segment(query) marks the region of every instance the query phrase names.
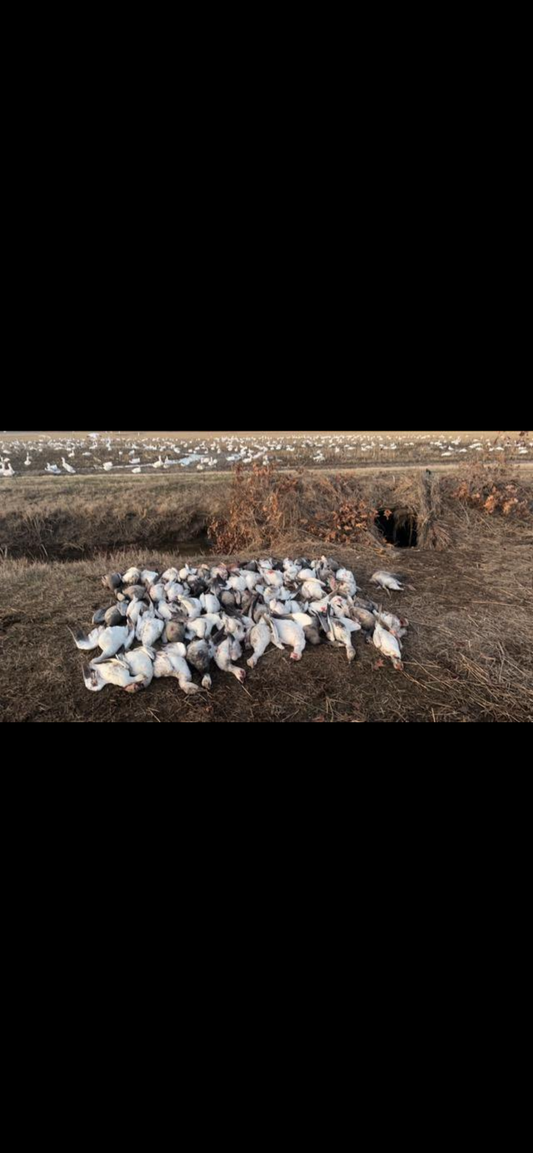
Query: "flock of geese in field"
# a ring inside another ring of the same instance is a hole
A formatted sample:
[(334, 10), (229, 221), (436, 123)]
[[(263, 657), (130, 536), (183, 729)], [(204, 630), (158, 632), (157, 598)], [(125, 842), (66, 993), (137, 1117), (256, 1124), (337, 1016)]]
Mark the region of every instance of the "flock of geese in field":
[[(307, 645), (317, 646), (324, 643), (343, 648), (350, 663), (356, 659), (355, 639), (359, 633), (400, 671), (402, 667), (402, 642), (410, 622), (360, 593), (354, 573), (325, 555), (317, 559), (252, 560), (244, 564), (180, 565), (160, 572), (134, 567), (123, 573), (109, 573), (102, 578), (102, 585), (115, 596), (112, 604), (94, 613), (91, 631), (70, 630), (78, 649), (85, 652), (101, 651), (82, 669), (86, 688), (95, 693), (112, 684), (132, 693), (148, 688), (154, 678), (175, 678), (185, 695), (211, 689), (213, 667), (243, 683), (248, 673), (236, 664), (249, 651), (245, 665), (253, 671), (270, 646), (291, 649), (290, 660), (301, 661)], [(375, 588), (390, 593), (402, 591), (401, 576), (380, 570), (370, 578)], [(200, 686), (193, 681), (193, 671), (200, 675)]]
[(30, 471), (58, 477), (71, 474), (94, 475), (109, 473), (124, 474), (150, 474), (151, 470), (209, 472), (227, 469), (238, 463), (245, 468), (272, 463), (284, 466), (338, 467), (370, 464), (410, 462), (440, 458), (459, 461), (474, 458), (481, 452), (499, 453), (511, 448), (519, 458), (532, 453), (532, 445), (525, 435), (520, 440), (491, 444), (464, 434), (451, 440), (442, 436), (418, 437), (414, 434), (363, 433), (291, 435), (287, 434), (206, 436), (202, 439), (170, 434), (162, 436), (93, 433), (85, 437), (68, 436), (56, 438), (43, 434), (28, 442), (0, 435), (0, 477), (10, 478)]

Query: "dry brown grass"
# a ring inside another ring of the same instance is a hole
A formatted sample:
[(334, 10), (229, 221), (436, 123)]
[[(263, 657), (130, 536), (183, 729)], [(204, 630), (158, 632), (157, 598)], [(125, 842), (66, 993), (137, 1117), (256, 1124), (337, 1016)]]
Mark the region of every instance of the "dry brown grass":
[[(217, 478), (144, 478), (134, 491), (117, 478), (58, 482), (25, 482), (24, 524), (17, 539), (29, 555), (16, 561), (9, 551), (0, 560), (0, 714), (3, 720), (139, 720), (222, 721), (241, 720), (532, 721), (533, 715), (533, 543), (531, 511), (505, 515), (474, 504), (458, 491), (457, 479), (380, 473), (365, 478), (345, 476), (332, 478), (300, 473), (280, 477), (271, 470), (229, 493)], [(217, 557), (241, 561), (264, 552), (313, 556), (326, 549), (355, 572), (362, 590), (376, 595), (369, 578), (377, 567), (390, 567), (405, 574), (405, 592), (386, 601), (410, 619), (402, 673), (396, 674), (388, 662), (381, 668), (375, 650), (358, 638), (358, 660), (349, 667), (342, 652), (327, 646), (307, 650), (300, 665), (272, 648), (242, 688), (234, 678), (215, 672), (213, 693), (188, 700), (173, 682), (161, 682), (134, 697), (111, 688), (94, 695), (86, 691), (80, 671), (86, 656), (75, 649), (67, 626), (88, 625), (94, 610), (110, 603), (99, 582), (103, 572), (140, 562), (155, 569), (175, 563), (181, 553), (174, 541), (190, 536), (191, 524), (206, 525), (216, 512), (234, 534), (220, 540)], [(422, 547), (399, 551), (385, 544), (364, 512), (377, 508), (404, 509), (417, 516)], [(32, 559), (37, 541), (52, 539), (57, 557), (78, 549), (112, 549), (114, 541), (127, 548), (66, 563)], [(0, 514), (0, 534), (20, 515), (20, 488)], [(153, 537), (164, 527), (173, 538), (167, 550)], [(333, 515), (345, 540), (331, 540)], [(531, 503), (531, 486), (521, 481), (526, 499)], [(498, 482), (507, 481), (503, 466), (497, 467)], [(354, 513), (353, 526), (344, 506), (348, 503)]]
[[(400, 607), (411, 623), (405, 643), (403, 673), (395, 673), (388, 661), (381, 668), (375, 650), (357, 637), (358, 659), (349, 667), (342, 651), (326, 646), (307, 650), (300, 665), (290, 661), (289, 654), (271, 649), (243, 686), (215, 670), (213, 692), (188, 700), (171, 681), (160, 682), (134, 697), (110, 688), (94, 695), (86, 692), (80, 671), (86, 656), (75, 649), (67, 626), (88, 625), (93, 611), (110, 603), (100, 585), (101, 572), (141, 561), (155, 568), (175, 563), (180, 554), (132, 551), (67, 564), (7, 560), (0, 568), (0, 709), (3, 720), (255, 721), (259, 720), (304, 721), (531, 721), (533, 717), (533, 638), (532, 529), (510, 519), (489, 517), (456, 502), (450, 521), (455, 544), (445, 552), (413, 550), (394, 551), (394, 559), (409, 588), (385, 603)], [(354, 569), (362, 590), (376, 594), (369, 581), (374, 569), (390, 559), (392, 553), (370, 537), (365, 546), (334, 548), (339, 561)], [(287, 541), (289, 555), (302, 553), (302, 540)], [(257, 550), (246, 550), (230, 559), (246, 560)]]
[(89, 478), (75, 477), (22, 478), (3, 490), (0, 511), (0, 553), (10, 556), (70, 560), (136, 544), (141, 548), (176, 548), (180, 542), (203, 537), (209, 520), (222, 500), (221, 479), (216, 476), (200, 478), (173, 475), (129, 478), (106, 476)]

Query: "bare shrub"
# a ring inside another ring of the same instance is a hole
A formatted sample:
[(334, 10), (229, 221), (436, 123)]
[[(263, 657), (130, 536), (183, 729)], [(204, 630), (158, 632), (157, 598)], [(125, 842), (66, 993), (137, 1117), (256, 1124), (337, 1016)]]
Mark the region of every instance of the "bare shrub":
[(375, 513), (354, 478), (349, 479), (339, 475), (329, 477), (304, 470), (300, 470), (293, 474), (281, 473), (273, 464), (257, 465), (250, 471), (245, 471), (240, 465), (235, 468), (227, 507), (222, 514), (214, 517), (209, 526), (209, 535), (216, 549), (230, 555), (243, 550), (257, 547), (272, 548), (299, 531), (326, 543), (349, 544), (363, 534), (373, 522)]

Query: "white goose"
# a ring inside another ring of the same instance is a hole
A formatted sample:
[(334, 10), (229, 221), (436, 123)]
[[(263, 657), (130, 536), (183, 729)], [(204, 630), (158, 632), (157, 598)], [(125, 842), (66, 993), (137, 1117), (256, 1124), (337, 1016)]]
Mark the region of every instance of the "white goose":
[(373, 583), (386, 590), (403, 591), (403, 587), (399, 582), (399, 578), (392, 574), (383, 571), (379, 571), (374, 574), (371, 579)]
[(151, 647), (160, 639), (165, 628), (165, 621), (150, 614), (150, 609), (138, 621), (136, 629), (136, 635), (138, 639), (144, 647)]
[(90, 691), (99, 692), (108, 684), (122, 688), (126, 691), (132, 693), (138, 691), (144, 678), (142, 674), (132, 676), (130, 670), (121, 660), (110, 660), (96, 668), (91, 665), (84, 668), (83, 673), (86, 688)]
[(281, 645), (285, 645), (293, 648), (290, 659), (296, 661), (300, 661), (306, 646), (306, 637), (303, 629), (297, 622), (292, 620), (278, 619), (274, 621), (270, 619), (270, 623), (276, 636)]
[(95, 628), (87, 637), (80, 628), (76, 632), (70, 631), (79, 650), (89, 651), (98, 647), (102, 650), (102, 655), (92, 660), (91, 665), (100, 664), (113, 657), (123, 646), (126, 652), (131, 646), (135, 638), (135, 632), (129, 621), (123, 626), (117, 626), (105, 628), (101, 627)]
[(398, 639), (377, 623), (373, 637), (374, 646), (385, 656), (391, 659), (393, 666), (398, 672), (404, 668), (401, 659), (401, 647)]
[(231, 637), (227, 637), (214, 651), (214, 659), (217, 666), (220, 670), (233, 675), (237, 678), (242, 685), (247, 675), (245, 671), (236, 667), (232, 662), (235, 657), (235, 643)]
[(157, 653), (154, 663), (154, 677), (159, 678), (169, 677), (177, 679), (181, 689), (187, 696), (197, 694), (200, 690), (192, 681), (192, 673), (185, 659), (186, 650), (184, 644), (169, 645), (164, 651)]
[(156, 655), (154, 649), (144, 646), (119, 657), (119, 660), (126, 665), (133, 677), (142, 677), (142, 680), (138, 682), (138, 687), (144, 689), (148, 688), (152, 681), (154, 674), (154, 667), (153, 663)]
[(254, 669), (272, 641), (272, 632), (269, 626), (263, 620), (252, 628), (249, 634), (249, 645), (253, 650), (253, 655), (246, 661), (250, 669)]

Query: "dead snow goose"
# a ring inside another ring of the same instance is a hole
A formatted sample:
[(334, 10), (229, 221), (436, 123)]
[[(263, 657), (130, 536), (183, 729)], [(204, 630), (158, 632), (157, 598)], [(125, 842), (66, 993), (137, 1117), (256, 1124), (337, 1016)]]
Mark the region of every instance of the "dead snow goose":
[(144, 601), (147, 596), (147, 588), (142, 584), (130, 585), (124, 588), (122, 592), (116, 594), (117, 596), (129, 601)]
[(249, 634), (249, 645), (253, 650), (253, 654), (247, 661), (247, 665), (253, 670), (272, 642), (272, 630), (266, 622), (262, 621), (253, 626)]
[(82, 651), (92, 651), (98, 647), (99, 640), (105, 629), (104, 624), (100, 624), (87, 635), (84, 632), (82, 628), (77, 628), (75, 632), (69, 628), (78, 649)]
[(304, 631), (300, 625), (295, 621), (287, 620), (283, 618), (271, 622), (278, 637), (282, 645), (292, 647), (291, 660), (300, 661), (306, 646), (306, 639)]
[(109, 607), (107, 610), (100, 610), (93, 615), (93, 624), (98, 625), (103, 624), (107, 627), (114, 627), (125, 623), (123, 618), (127, 616), (127, 608), (125, 604), (117, 604)]
[(352, 617), (359, 622), (363, 629), (367, 631), (370, 631), (374, 629), (376, 619), (373, 612), (363, 607), (355, 605), (352, 605), (351, 610)]
[(219, 600), (215, 595), (207, 593), (202, 593), (199, 599), (203, 609), (206, 613), (217, 614), (221, 611), (221, 606)]
[(201, 615), (202, 607), (200, 600), (195, 598), (183, 596), (178, 596), (178, 602), (187, 614), (190, 620), (196, 619)]
[(166, 599), (165, 587), (163, 583), (157, 583), (150, 586), (149, 591), (149, 595), (151, 600), (157, 603), (158, 602)]
[(352, 637), (353, 633), (361, 630), (361, 625), (346, 618), (340, 618), (330, 615), (328, 619), (330, 628), (328, 634), (329, 639), (342, 645), (346, 650), (349, 663), (356, 659), (356, 653), (353, 646)]
[(121, 587), (123, 582), (122, 574), (117, 573), (111, 573), (102, 577), (102, 585), (112, 591), (115, 591)]
[(302, 585), (301, 592), (304, 599), (311, 601), (319, 601), (323, 595), (324, 589), (323, 583), (314, 579), (305, 581)]
[(394, 635), (398, 639), (406, 635), (407, 628), (410, 622), (405, 618), (399, 618), (393, 614), (380, 611), (375, 613), (375, 618), (378, 624), (385, 628)]
[(374, 574), (371, 579), (373, 583), (386, 590), (403, 591), (403, 587), (399, 582), (401, 578), (397, 575), (388, 573), (383, 571), (379, 571)]
[(156, 609), (156, 616), (166, 621), (172, 621), (176, 616), (181, 615), (178, 605), (173, 604), (168, 604), (163, 598), (157, 602)]
[(374, 631), (373, 640), (374, 646), (385, 656), (391, 659), (394, 667), (397, 671), (401, 671), (403, 668), (401, 657), (401, 648), (399, 640), (390, 632), (377, 623)]
[(233, 642), (231, 637), (227, 637), (224, 641), (215, 648), (214, 655), (214, 659), (217, 666), (220, 670), (233, 675), (237, 678), (242, 685), (247, 675), (245, 671), (236, 667), (232, 662), (234, 649)]
[(161, 636), (165, 628), (165, 621), (150, 615), (149, 611), (139, 618), (136, 629), (136, 636), (143, 646), (148, 647), (152, 647)]
[(120, 657), (120, 661), (126, 665), (133, 677), (142, 679), (138, 681), (138, 689), (144, 689), (148, 688), (152, 681), (154, 674), (153, 663), (156, 655), (154, 650), (146, 646), (143, 646)]
[(213, 658), (213, 652), (212, 647), (205, 639), (197, 639), (189, 644), (186, 651), (187, 662), (202, 675), (207, 674), (210, 665)]
[(138, 568), (132, 567), (125, 572), (122, 579), (125, 585), (137, 585), (141, 583), (141, 572)]
[(105, 628), (98, 639), (98, 646), (102, 650), (101, 655), (91, 661), (91, 665), (98, 665), (115, 656), (122, 647), (127, 652), (133, 643), (135, 638), (135, 631), (128, 621), (125, 625)]
[(141, 573), (141, 582), (148, 587), (154, 584), (159, 578), (159, 573), (145, 569)]
[(108, 684), (114, 685), (130, 692), (136, 692), (143, 679), (142, 675), (132, 676), (127, 666), (119, 660), (110, 660), (96, 668), (87, 665), (83, 671), (84, 680), (87, 690), (95, 692), (101, 691)]
[(162, 652), (157, 653), (154, 663), (154, 677), (159, 678), (171, 677), (178, 680), (181, 690), (187, 695), (193, 695), (199, 693), (199, 688), (192, 681), (192, 673), (183, 655), (173, 650), (180, 648), (185, 655), (185, 646), (169, 646)]
[(169, 621), (166, 625), (162, 635), (162, 638), (165, 644), (178, 643), (182, 643), (185, 638), (185, 627), (184, 623), (177, 621)]
[(174, 581), (166, 585), (166, 598), (169, 603), (172, 603), (178, 601), (180, 597), (185, 594), (185, 590), (184, 585), (176, 581)]

